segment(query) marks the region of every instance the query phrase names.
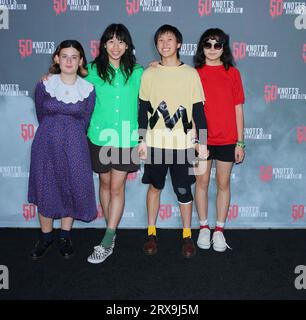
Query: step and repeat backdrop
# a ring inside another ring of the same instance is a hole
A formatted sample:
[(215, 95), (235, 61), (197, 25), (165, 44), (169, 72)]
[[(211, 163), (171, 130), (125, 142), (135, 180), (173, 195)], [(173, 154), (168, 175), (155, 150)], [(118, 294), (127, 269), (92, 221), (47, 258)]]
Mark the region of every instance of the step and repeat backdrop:
[[(33, 96), (35, 85), (42, 75), (46, 73), (51, 62), (51, 56), (58, 44), (65, 39), (77, 39), (83, 44), (89, 62), (96, 56), (102, 31), (111, 23), (124, 23), (131, 32), (136, 49), (136, 58), (145, 68), (151, 60), (159, 58), (154, 47), (153, 35), (159, 26), (166, 23), (178, 26), (184, 37), (181, 53), (181, 60), (191, 65), (200, 35), (209, 27), (219, 27), (230, 35), (231, 45), (236, 64), (241, 73), (246, 94), (245, 113), (246, 158), (243, 164), (234, 166), (231, 177), (232, 195), (227, 224), (227, 228), (305, 228), (306, 182), (306, 1), (264, 0), (234, 0), (230, 1), (208, 0), (0, 0), (0, 215), (0, 227), (39, 227), (36, 206), (27, 202), (27, 188), (29, 172), (30, 148), (38, 125), (36, 117)], [(126, 190), (126, 205), (120, 228), (145, 228), (147, 223), (146, 210), (146, 196), (147, 186), (141, 183), (143, 168), (138, 172), (129, 175)], [(158, 220), (158, 227), (175, 228), (181, 225), (178, 205), (169, 178), (162, 194)], [(95, 180), (98, 217), (91, 223), (76, 222), (75, 227), (105, 227), (105, 222), (98, 198), (98, 176), (94, 175)], [(212, 227), (215, 223), (215, 169), (212, 169), (209, 196), (209, 221)], [(197, 214), (194, 208), (193, 217), (193, 227), (198, 227)]]

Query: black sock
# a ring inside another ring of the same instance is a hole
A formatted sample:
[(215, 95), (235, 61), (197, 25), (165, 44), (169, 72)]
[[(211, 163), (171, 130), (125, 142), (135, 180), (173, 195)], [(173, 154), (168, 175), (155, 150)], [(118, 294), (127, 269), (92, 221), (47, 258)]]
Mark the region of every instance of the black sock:
[(60, 234), (60, 238), (69, 239), (70, 241), (71, 237), (71, 230), (67, 231), (69, 230), (65, 230), (61, 229)]
[(42, 232), (41, 231), (41, 236), (43, 241), (47, 243), (51, 243), (53, 240), (53, 231), (51, 231), (46, 233)]

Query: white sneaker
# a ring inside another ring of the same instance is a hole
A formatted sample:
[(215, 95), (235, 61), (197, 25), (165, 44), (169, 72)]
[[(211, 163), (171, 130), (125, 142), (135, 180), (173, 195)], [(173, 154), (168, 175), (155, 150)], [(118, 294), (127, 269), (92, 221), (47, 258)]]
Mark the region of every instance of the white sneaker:
[(111, 255), (113, 251), (113, 247), (111, 246), (110, 248), (106, 248), (101, 245), (97, 246), (95, 246), (94, 249), (93, 253), (87, 258), (87, 261), (90, 263), (97, 264), (103, 262), (107, 257)]
[(226, 242), (223, 232), (219, 231), (215, 231), (213, 234), (212, 241), (213, 245), (213, 249), (218, 252), (224, 252), (227, 248), (231, 249)]
[(114, 249), (115, 245), (116, 234), (115, 234), (112, 240), (112, 243), (111, 248)]
[(202, 249), (209, 249), (211, 245), (211, 239), (210, 241), (211, 232), (209, 228), (202, 228), (200, 230), (197, 242), (198, 247)]

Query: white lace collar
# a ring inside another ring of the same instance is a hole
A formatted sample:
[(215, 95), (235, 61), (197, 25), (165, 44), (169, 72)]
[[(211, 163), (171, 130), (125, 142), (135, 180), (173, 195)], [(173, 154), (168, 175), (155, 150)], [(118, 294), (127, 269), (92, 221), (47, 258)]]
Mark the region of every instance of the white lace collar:
[(46, 91), (50, 94), (51, 97), (55, 97), (59, 101), (66, 103), (75, 103), (79, 101), (82, 101), (87, 98), (94, 88), (92, 84), (78, 76), (76, 82), (72, 85), (68, 85), (64, 83), (61, 79), (59, 74), (50, 76), (48, 80), (44, 81), (43, 82), (45, 86)]

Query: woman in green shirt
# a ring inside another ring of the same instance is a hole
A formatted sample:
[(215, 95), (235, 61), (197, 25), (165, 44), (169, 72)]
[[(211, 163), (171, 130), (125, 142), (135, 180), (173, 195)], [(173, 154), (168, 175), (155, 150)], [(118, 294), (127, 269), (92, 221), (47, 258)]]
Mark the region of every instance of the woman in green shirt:
[(100, 42), (99, 54), (93, 62), (88, 65), (88, 73), (86, 80), (94, 84), (96, 92), (96, 103), (88, 131), (88, 137), (92, 161), (93, 170), (99, 174), (100, 187), (99, 192), (101, 205), (106, 219), (107, 227), (104, 237), (100, 245), (94, 247), (94, 252), (86, 259), (91, 263), (101, 263), (113, 252), (116, 229), (121, 219), (124, 208), (125, 186), (127, 173), (139, 170), (139, 160), (137, 151), (138, 139), (138, 123), (137, 119), (138, 113), (138, 95), (143, 68), (136, 63), (136, 59), (133, 52), (134, 46), (128, 29), (123, 24), (112, 24), (107, 27), (102, 36)]

